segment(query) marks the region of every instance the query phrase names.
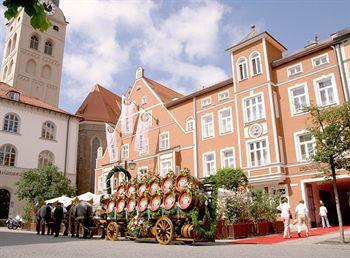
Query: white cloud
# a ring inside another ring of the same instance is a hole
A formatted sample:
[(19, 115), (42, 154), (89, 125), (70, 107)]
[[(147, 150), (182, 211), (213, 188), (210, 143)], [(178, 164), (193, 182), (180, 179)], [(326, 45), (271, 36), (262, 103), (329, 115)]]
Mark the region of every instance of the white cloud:
[(63, 94), (70, 99), (76, 101), (80, 101), (88, 92), (94, 83), (100, 83), (104, 86), (111, 87), (116, 84), (113, 78), (122, 72), (125, 67), (130, 64), (129, 55), (130, 49), (130, 45), (121, 45), (122, 40), (118, 38), (118, 32), (123, 28), (137, 29), (150, 21), (150, 12), (156, 5), (150, 1), (143, 1), (142, 7), (138, 2), (132, 1), (102, 1), (98, 0), (88, 1), (66, 1), (62, 1), (60, 7), (63, 11), (69, 22), (67, 30), (67, 37), (64, 61), (64, 75), (68, 78), (63, 84)]

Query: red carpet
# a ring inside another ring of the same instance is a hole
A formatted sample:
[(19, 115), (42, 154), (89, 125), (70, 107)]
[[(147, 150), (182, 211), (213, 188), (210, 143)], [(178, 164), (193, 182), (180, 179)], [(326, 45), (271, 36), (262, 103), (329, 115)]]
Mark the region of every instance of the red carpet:
[[(290, 239), (285, 239), (283, 238), (283, 234), (277, 234), (258, 237), (253, 237), (244, 239), (234, 240), (233, 243), (242, 244), (274, 244), (292, 240), (299, 239), (297, 232), (293, 232)], [(329, 233), (336, 232), (338, 229), (338, 227), (333, 227), (329, 228), (315, 228), (310, 230), (310, 237), (315, 236), (323, 235)], [(302, 238), (306, 238), (305, 232), (302, 232)], [(346, 229), (350, 229), (350, 225), (343, 228)]]

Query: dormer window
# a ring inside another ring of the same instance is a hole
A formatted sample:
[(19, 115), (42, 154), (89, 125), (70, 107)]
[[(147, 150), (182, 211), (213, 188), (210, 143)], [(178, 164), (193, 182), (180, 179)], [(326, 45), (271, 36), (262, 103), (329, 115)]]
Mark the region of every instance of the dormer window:
[(287, 69), (288, 77), (298, 74), (302, 72), (302, 66), (301, 64), (297, 64), (297, 65), (292, 66), (288, 68)]
[(141, 100), (141, 105), (147, 104), (147, 95), (146, 95), (142, 97)]
[(8, 98), (15, 101), (19, 101), (20, 95), (20, 93), (15, 91), (11, 91), (7, 93)]

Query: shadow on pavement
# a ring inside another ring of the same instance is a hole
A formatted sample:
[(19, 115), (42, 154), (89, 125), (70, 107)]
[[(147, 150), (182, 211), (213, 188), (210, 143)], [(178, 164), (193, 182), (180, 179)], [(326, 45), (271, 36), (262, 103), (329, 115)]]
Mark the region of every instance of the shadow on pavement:
[[(89, 241), (89, 239), (73, 238), (67, 236), (63, 236), (61, 235), (57, 238), (56, 238), (52, 235), (38, 235), (34, 232), (25, 232), (17, 230), (18, 231), (12, 231), (1, 230), (0, 233), (0, 247), (5, 247), (21, 245), (30, 245), (48, 243), (52, 244), (53, 243), (57, 243), (77, 241)], [(101, 240), (98, 238), (94, 238), (94, 240)]]

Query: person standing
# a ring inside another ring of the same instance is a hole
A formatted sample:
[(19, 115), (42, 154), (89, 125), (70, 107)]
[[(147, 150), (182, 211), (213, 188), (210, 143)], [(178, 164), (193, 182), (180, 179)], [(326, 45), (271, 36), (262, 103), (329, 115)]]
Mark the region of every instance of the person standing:
[(58, 202), (53, 213), (53, 225), (54, 233), (55, 233), (54, 237), (58, 237), (59, 235), (60, 229), (64, 214), (64, 210), (60, 202)]
[(300, 200), (298, 205), (296, 206), (295, 213), (295, 217), (297, 218), (298, 228), (298, 237), (301, 237), (302, 225), (305, 224), (306, 228), (306, 235), (308, 238), (309, 234), (309, 225), (308, 214), (308, 210), (304, 202), (304, 200)]
[(284, 232), (283, 237), (286, 238), (290, 238), (290, 218), (291, 220), (290, 206), (288, 203), (288, 199), (285, 197), (283, 197), (281, 201), (282, 202), (277, 208), (280, 212), (281, 210), (281, 218), (284, 224)]
[(320, 202), (320, 206), (319, 215), (321, 216), (322, 226), (323, 228), (328, 227), (328, 228), (331, 227), (328, 219), (328, 211), (326, 207), (325, 207), (323, 202), (321, 200)]

